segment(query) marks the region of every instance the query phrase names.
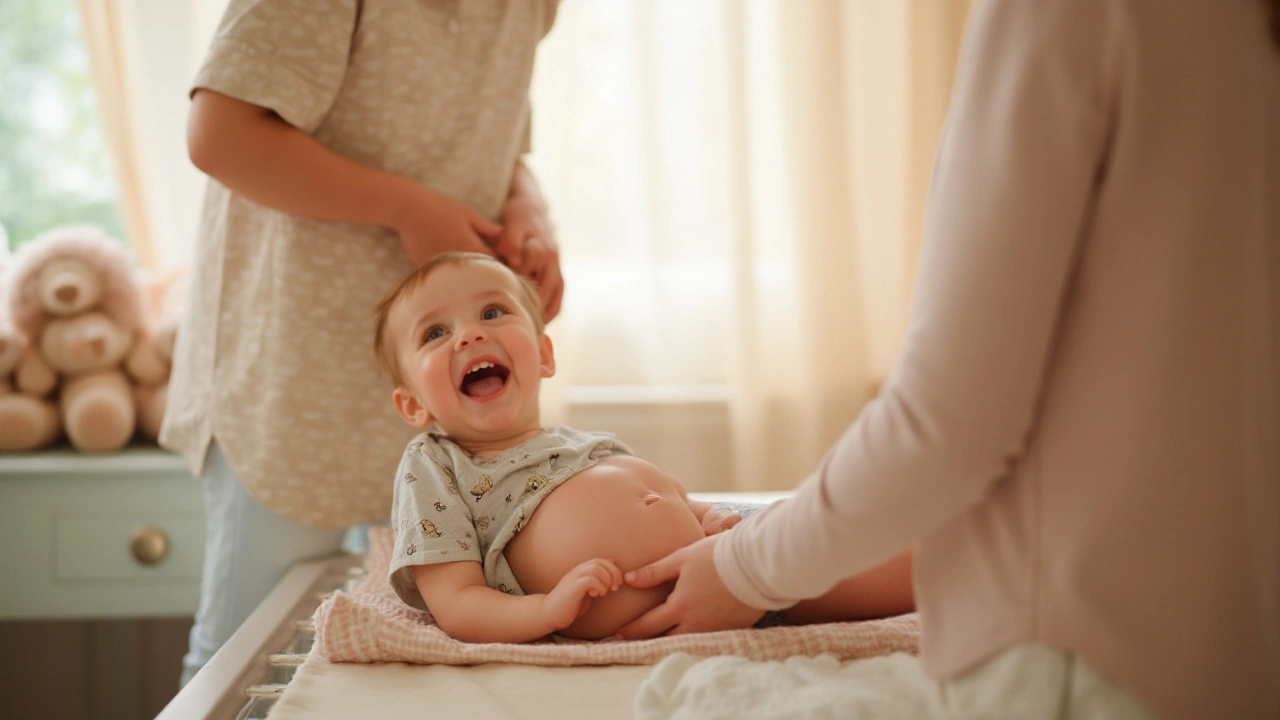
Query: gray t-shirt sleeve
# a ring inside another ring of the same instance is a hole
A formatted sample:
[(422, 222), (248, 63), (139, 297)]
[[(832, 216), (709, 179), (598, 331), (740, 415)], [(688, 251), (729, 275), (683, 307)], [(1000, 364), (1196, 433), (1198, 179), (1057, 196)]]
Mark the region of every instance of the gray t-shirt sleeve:
[(391, 519), (395, 540), (390, 566), (390, 584), (401, 599), (411, 606), (426, 610), (425, 603), (414, 582), (409, 567), (460, 561), (483, 562), (471, 511), (462, 500), (458, 484), (448, 458), (434, 443), (415, 442), (405, 451), (396, 474)]
[(273, 111), (290, 124), (310, 134), (319, 126), (339, 93), (347, 67), (358, 16), (358, 0), (329, 0), (319, 3), (308, 0), (232, 0), (224, 14), (206, 57), (193, 83), (193, 89), (206, 88)]

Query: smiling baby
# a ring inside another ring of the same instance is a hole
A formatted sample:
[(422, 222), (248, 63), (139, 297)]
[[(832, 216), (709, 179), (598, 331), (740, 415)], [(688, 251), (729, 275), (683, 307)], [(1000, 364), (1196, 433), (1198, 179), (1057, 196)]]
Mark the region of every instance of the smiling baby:
[(473, 642), (523, 642), (554, 633), (592, 639), (605, 637), (664, 601), (671, 586), (640, 590), (623, 584), (622, 573), (658, 559), (713, 532), (728, 528), (738, 517), (689, 499), (678, 480), (636, 456), (611, 434), (540, 425), (539, 382), (555, 373), (553, 347), (544, 330), (534, 286), (494, 259), (481, 254), (447, 253), (438, 255), (392, 290), (377, 308), (375, 355), (394, 383), (393, 402), (404, 421), (425, 431), (407, 446), (395, 478), (392, 522), (396, 538), (390, 573), (391, 586), (406, 603), (431, 612), (442, 629), (457, 639)]

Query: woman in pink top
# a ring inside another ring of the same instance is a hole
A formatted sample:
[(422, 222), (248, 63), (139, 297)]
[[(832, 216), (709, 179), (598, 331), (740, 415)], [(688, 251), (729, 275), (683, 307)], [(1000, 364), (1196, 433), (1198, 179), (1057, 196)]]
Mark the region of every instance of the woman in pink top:
[(747, 626), (763, 612), (810, 598), (914, 543), (923, 668), (945, 683), (948, 712), (993, 717), (1107, 717), (1280, 718), (1280, 0), (990, 0), (971, 19), (927, 212), (925, 246), (908, 338), (892, 376), (795, 497), (627, 577), (637, 587), (679, 577), (669, 601), (623, 630), (630, 637)]

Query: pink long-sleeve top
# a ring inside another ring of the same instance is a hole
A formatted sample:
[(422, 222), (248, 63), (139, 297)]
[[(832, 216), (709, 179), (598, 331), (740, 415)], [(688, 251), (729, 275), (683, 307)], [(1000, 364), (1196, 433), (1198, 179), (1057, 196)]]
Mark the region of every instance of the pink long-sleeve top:
[(925, 244), (907, 340), (891, 378), (795, 497), (751, 518), (717, 544), (718, 573), (737, 598), (758, 608), (785, 608), (916, 543), (915, 588), (923, 625), (921, 658), (931, 675), (952, 678), (1013, 643), (1042, 642), (1077, 653), (1167, 718), (1278, 718), (1280, 709), (1280, 49), (1271, 41), (1262, 0), (991, 0), (971, 18), (927, 211)]

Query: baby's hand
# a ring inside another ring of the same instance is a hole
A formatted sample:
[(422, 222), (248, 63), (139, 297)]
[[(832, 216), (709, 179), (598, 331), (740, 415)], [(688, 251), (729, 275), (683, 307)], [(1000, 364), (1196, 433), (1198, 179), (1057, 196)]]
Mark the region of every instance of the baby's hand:
[(583, 563), (570, 570), (545, 597), (543, 603), (543, 614), (554, 630), (563, 630), (588, 611), (594, 598), (603, 596), (620, 588), (623, 583), (623, 574), (612, 559), (597, 558)]
[(706, 535), (711, 536), (726, 531), (740, 522), (743, 518), (738, 512), (722, 508), (712, 507), (705, 512), (702, 519), (702, 526)]

